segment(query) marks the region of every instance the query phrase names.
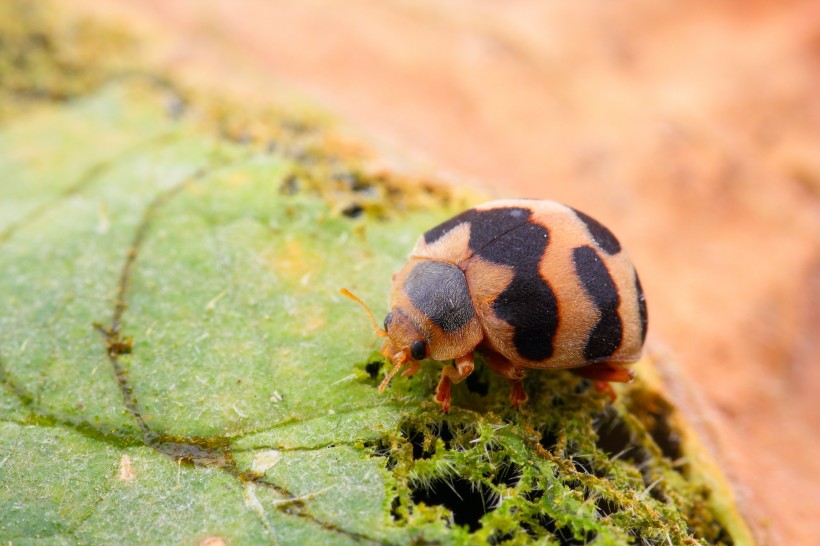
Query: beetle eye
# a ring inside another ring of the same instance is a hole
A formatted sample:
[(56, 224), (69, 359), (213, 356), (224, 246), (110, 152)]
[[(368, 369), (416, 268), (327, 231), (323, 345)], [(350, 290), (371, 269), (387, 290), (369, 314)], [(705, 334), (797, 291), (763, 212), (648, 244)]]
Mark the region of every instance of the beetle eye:
[(384, 327), (384, 330), (387, 331), (388, 327), (389, 324), (392, 318), (392, 312), (391, 312), (386, 315), (386, 316), (383, 323)]
[(412, 343), (411, 348), (411, 354), (414, 359), (419, 360), (424, 359), (426, 355), (426, 345), (424, 341), (420, 340), (417, 340)]

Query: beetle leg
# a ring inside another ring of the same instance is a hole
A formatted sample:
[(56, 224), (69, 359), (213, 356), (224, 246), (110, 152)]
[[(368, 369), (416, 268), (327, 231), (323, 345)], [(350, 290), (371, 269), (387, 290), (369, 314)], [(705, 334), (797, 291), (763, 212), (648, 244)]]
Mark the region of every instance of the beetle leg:
[(442, 369), (440, 381), (436, 389), (435, 401), (441, 405), (441, 411), (445, 413), (449, 411), (451, 399), (451, 395), (450, 388), (452, 383), (459, 383), (468, 377), (474, 371), (474, 357), (472, 351), (464, 355), (455, 359), (454, 364), (446, 366)]
[(416, 373), (420, 368), (420, 362), (413, 360), (410, 364), (401, 374), (402, 377), (409, 377)]
[[(378, 388), (379, 393), (383, 392), (391, 380), (395, 375), (407, 362), (406, 352), (398, 352), (390, 359), (394, 364), (393, 368), (388, 373)], [(386, 352), (388, 347), (387, 343), (381, 352), (387, 356), (390, 354)]]
[(610, 383), (613, 382), (628, 383), (634, 378), (635, 372), (624, 367), (608, 363), (594, 364), (583, 367), (570, 370), (573, 374), (593, 380), (595, 388), (599, 393), (608, 394), (611, 402), (615, 402), (616, 394)]
[(600, 364), (594, 364), (578, 368), (570, 369), (572, 373), (589, 379), (601, 381), (627, 383), (631, 381), (635, 375), (634, 371), (624, 367), (608, 363), (602, 363)]
[(491, 369), (506, 379), (510, 386), (510, 400), (513, 406), (517, 408), (528, 399), (527, 395), (523, 387), (523, 379), (525, 376), (525, 369), (514, 365), (505, 358), (497, 353), (493, 352), (482, 352), (487, 362)]

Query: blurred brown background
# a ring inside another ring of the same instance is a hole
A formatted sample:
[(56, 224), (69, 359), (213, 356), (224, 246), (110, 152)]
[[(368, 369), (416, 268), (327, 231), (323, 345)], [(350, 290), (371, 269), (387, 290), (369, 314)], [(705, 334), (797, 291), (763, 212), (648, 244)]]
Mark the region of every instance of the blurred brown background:
[(544, 197), (566, 202), (593, 215), (615, 230), (638, 266), (649, 301), (651, 346), (672, 355), (678, 366), (664, 371), (673, 396), (697, 427), (736, 486), (740, 502), (762, 544), (817, 544), (820, 536), (820, 240), (820, 1), (742, 1), (704, 2), (556, 0), (152, 0), (76, 0), (73, 9), (121, 20), (151, 37), (147, 53), (164, 66), (200, 84), (221, 88), (261, 101), (284, 86), (306, 94), (349, 123), (398, 163), (481, 186), (498, 195)]

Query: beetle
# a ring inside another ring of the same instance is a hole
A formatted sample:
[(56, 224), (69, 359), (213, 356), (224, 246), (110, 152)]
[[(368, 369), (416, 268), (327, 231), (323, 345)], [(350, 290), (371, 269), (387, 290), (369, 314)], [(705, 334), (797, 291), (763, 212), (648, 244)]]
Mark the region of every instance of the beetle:
[(444, 412), (450, 411), (452, 384), (464, 381), (474, 370), (474, 352), (480, 353), (491, 369), (508, 380), (512, 405), (517, 407), (528, 399), (522, 383), (527, 369), (568, 369), (578, 375), (594, 380), (597, 389), (615, 398), (609, 382), (629, 382), (635, 373), (624, 366), (640, 358), (647, 331), (648, 317), (645, 297), (635, 268), (613, 233), (593, 218), (566, 205), (547, 200), (509, 199), (489, 202), (466, 211), (430, 229), (419, 237), (404, 267), (394, 275), (388, 313), (380, 329), (366, 304), (343, 288), (342, 293), (364, 306), (378, 335), (386, 338), (381, 352), (394, 365), (379, 387), (381, 393), (400, 370), (405, 377), (418, 372), (420, 360), (453, 361), (443, 368), (434, 398)]

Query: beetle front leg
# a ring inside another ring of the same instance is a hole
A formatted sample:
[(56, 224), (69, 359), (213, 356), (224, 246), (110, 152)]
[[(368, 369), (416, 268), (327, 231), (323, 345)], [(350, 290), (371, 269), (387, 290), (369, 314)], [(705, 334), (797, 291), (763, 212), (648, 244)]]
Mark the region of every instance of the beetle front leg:
[(468, 377), (474, 371), (474, 357), (472, 351), (455, 359), (454, 365), (449, 365), (443, 368), (441, 374), (441, 378), (436, 389), (435, 401), (441, 405), (441, 411), (445, 413), (449, 411), (451, 400), (451, 395), (450, 388), (452, 383), (459, 383)]
[(419, 371), (420, 367), (420, 362), (416, 361), (412, 361), (410, 364), (401, 374), (402, 377), (409, 377), (413, 375)]

